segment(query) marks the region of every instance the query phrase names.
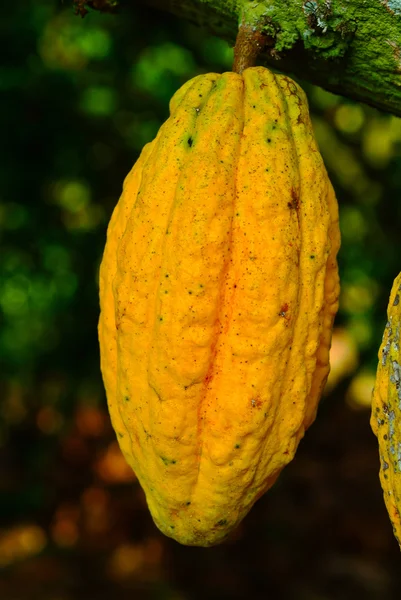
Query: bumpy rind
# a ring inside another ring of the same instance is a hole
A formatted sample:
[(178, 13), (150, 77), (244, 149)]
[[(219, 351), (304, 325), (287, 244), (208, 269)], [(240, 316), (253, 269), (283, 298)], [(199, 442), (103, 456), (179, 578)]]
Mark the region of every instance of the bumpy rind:
[(242, 75), (232, 73), (200, 75), (185, 84), (171, 99), (170, 116), (153, 142), (147, 145), (124, 184), (123, 193), (111, 219), (100, 274), (101, 312), (99, 326), (102, 370), (111, 417), (122, 451), (142, 484), (155, 523), (167, 535), (186, 545), (211, 546), (224, 540), (293, 457), (304, 430), (314, 421), (318, 401), (329, 371), (329, 351), (333, 321), (338, 305), (339, 285), (336, 258), (340, 240), (337, 203), (312, 132), (306, 97), (300, 87), (288, 78), (258, 67), (245, 70)]
[(376, 378), (372, 399), (371, 427), (378, 439), (380, 458), (380, 478), (386, 506), (393, 528), (395, 536), (401, 547), (401, 518), (400, 514), (401, 504), (401, 362), (400, 339), (401, 315), (401, 272), (395, 280), (391, 291), (387, 314), (388, 318), (378, 356), (379, 359)]

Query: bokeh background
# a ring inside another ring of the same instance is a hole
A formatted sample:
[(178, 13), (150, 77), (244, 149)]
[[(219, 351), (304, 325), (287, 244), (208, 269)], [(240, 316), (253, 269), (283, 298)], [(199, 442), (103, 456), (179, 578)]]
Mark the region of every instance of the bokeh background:
[(339, 199), (343, 242), (339, 258), (342, 281), (341, 307), (336, 324), (332, 354), (333, 371), (316, 421), (302, 442), (295, 460), (287, 467), (272, 490), (259, 501), (229, 543), (212, 549), (185, 548), (161, 535), (151, 521), (141, 489), (120, 454), (108, 416), (99, 367), (97, 335), (98, 304), (97, 279), (108, 220), (121, 191), (122, 183), (144, 144), (151, 140), (168, 113), (168, 101), (177, 88), (196, 73), (229, 70), (233, 52), (226, 42), (176, 18), (127, 3), (117, 16), (92, 12), (84, 19), (74, 16), (70, 1), (30, 0), (8, 4), (2, 15), (0, 29), (4, 41), (0, 71), (1, 173), (0, 221), (1, 233), (0, 272), (0, 597), (9, 600), (151, 599), (166, 600), (270, 598), (304, 600), (399, 599), (401, 592), (401, 556), (386, 514), (379, 483), (377, 443), (369, 427), (371, 393), (391, 283), (401, 268), (400, 243), (401, 211), (401, 120), (304, 83), (309, 98), (317, 137)]

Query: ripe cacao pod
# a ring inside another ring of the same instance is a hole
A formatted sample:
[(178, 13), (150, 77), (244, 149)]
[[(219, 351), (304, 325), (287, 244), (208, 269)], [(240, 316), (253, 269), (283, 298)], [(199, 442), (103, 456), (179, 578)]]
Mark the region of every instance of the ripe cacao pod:
[(382, 343), (379, 350), (379, 360), (372, 400), (371, 426), (378, 439), (380, 459), (380, 480), (384, 495), (385, 504), (391, 521), (396, 539), (401, 547), (401, 519), (400, 515), (401, 503), (401, 352), (400, 347), (401, 309), (401, 272), (394, 282), (391, 292), (387, 312), (388, 320), (384, 331)]
[(340, 241), (337, 203), (314, 138), (305, 94), (293, 80), (256, 66), (237, 73), (199, 75), (187, 83), (171, 98), (170, 115), (152, 142), (146, 145), (124, 184), (123, 194), (111, 218), (100, 274), (100, 314), (99, 331), (102, 370), (112, 422), (122, 450), (144, 489), (153, 520), (163, 533), (186, 545), (211, 546), (224, 540), (293, 457), (302, 434), (314, 419), (318, 401), (328, 373), (332, 326), (338, 303), (339, 287), (336, 257)]

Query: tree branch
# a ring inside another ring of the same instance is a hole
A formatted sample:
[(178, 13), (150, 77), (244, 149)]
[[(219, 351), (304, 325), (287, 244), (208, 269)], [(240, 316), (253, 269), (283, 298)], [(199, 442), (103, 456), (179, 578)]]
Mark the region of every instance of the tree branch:
[(401, 117), (401, 0), (194, 0), (136, 0), (148, 6), (168, 11), (193, 22), (234, 44), (240, 21), (269, 37), (268, 47), (260, 57), (259, 62), (278, 70), (291, 73), (331, 91), (397, 115)]

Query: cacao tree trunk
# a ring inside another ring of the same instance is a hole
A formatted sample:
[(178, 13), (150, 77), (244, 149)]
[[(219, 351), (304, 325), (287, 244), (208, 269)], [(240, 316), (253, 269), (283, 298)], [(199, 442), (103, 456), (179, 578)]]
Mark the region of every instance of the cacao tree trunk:
[(244, 23), (265, 34), (267, 44), (258, 62), (283, 72), (289, 73), (323, 87), (328, 90), (371, 105), (401, 117), (401, 0), (168, 0), (134, 0), (145, 5), (170, 12), (195, 23), (234, 44), (239, 23)]

